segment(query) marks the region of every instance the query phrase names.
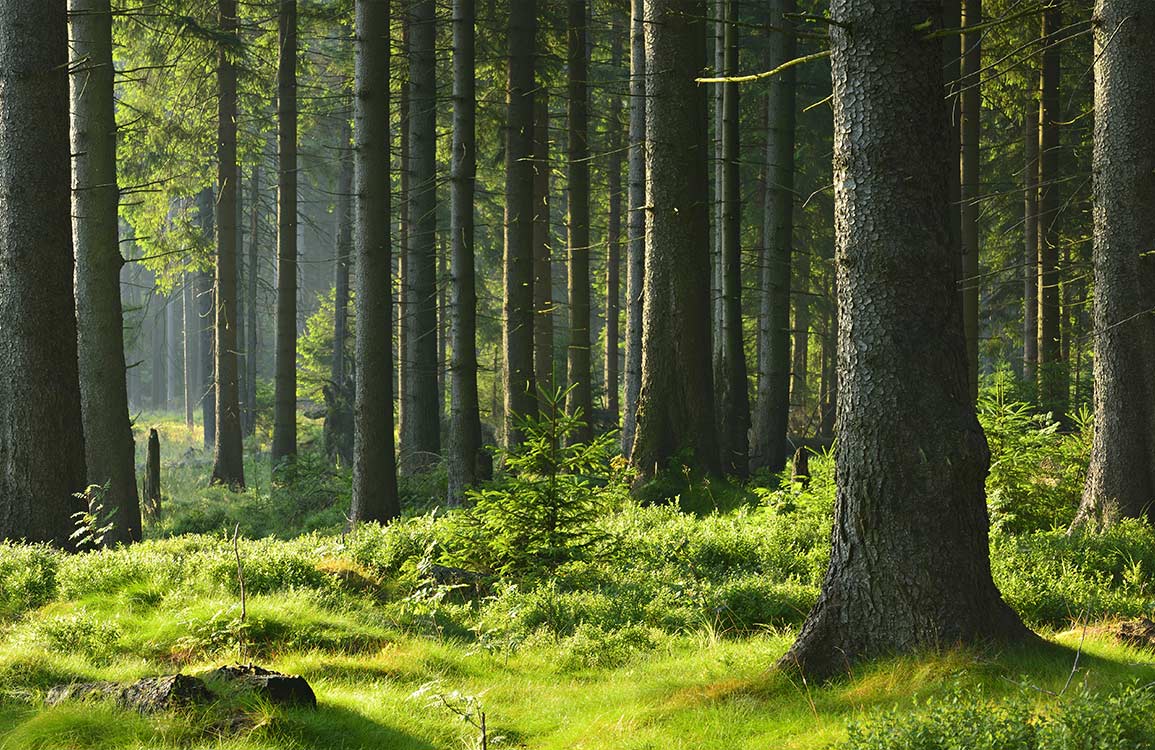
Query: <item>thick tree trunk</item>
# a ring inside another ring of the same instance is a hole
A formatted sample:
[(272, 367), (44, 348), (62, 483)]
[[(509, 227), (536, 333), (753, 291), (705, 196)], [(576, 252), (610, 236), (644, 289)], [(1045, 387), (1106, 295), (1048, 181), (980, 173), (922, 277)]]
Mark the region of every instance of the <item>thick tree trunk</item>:
[(941, 50), (908, 20), (940, 17), (942, 0), (835, 0), (831, 9), (832, 74), (834, 85), (837, 284), (843, 335), (838, 353), (842, 381), (838, 405), (837, 486), (832, 556), (820, 598), (782, 663), (816, 677), (833, 676), (866, 657), (982, 641), (1010, 641), (1029, 637), (1018, 616), (1003, 602), (991, 578), (984, 485), (990, 454), (970, 396), (960, 300), (955, 292), (954, 253), (947, 232), (948, 175), (956, 167), (941, 106), (942, 86)]
[(1094, 253), (1094, 392), (1095, 416), (1090, 467), (1075, 527), (1103, 528), (1121, 517), (1146, 517), (1155, 521), (1155, 435), (1155, 328), (1148, 305), (1150, 277), (1145, 277), (1141, 256), (1155, 246), (1155, 233), (1149, 220), (1155, 211), (1155, 92), (1155, 60), (1149, 47), (1155, 35), (1155, 6), (1147, 0), (1097, 0), (1094, 21), (1095, 44)]
[(644, 0), (631, 0), (630, 31), (630, 74), (628, 196), (626, 283), (626, 327), (624, 409), (622, 428), (622, 453), (628, 458), (631, 452), (636, 429), (636, 416), (641, 380), (646, 214), (645, 132), (646, 128), (645, 69)]
[(1064, 364), (1061, 360), (1059, 246), (1059, 219), (1061, 197), (1058, 182), (1060, 147), (1059, 134), (1060, 106), (1060, 53), (1061, 7), (1056, 3), (1043, 11), (1043, 27), (1044, 48), (1042, 65), (1040, 109), (1039, 191), (1039, 304), (1038, 321), (1039, 393), (1040, 405), (1054, 414), (1054, 419), (1065, 420), (1067, 393)]
[[(73, 178), (72, 224), (76, 263), (75, 288), (78, 322), (80, 378), (88, 483), (105, 486), (104, 508), (115, 511), (113, 530), (104, 537), (109, 544), (139, 541), (141, 532), (140, 509), (135, 473), (135, 451), (128, 408), (120, 275), (123, 262), (119, 247), (116, 163), (116, 132), (112, 51), (112, 18), (109, 0), (71, 0), (71, 43), (76, 60), (71, 78)], [(187, 418), (191, 419), (191, 405), (186, 405)]]
[(425, 470), (436, 463), (441, 452), (437, 376), (436, 203), (436, 33), (434, 0), (417, 0), (410, 6), (409, 107), (407, 122), (410, 176), (408, 195), (409, 227), (406, 249), (408, 286), (410, 295), (405, 323), (406, 333), (403, 366), (408, 369), (407, 387), (403, 393), (405, 418), (400, 436), (401, 443), (400, 460), (403, 473)]
[[(218, 81), (219, 89), (218, 112), (218, 155), (217, 252), (214, 285), (215, 294), (216, 416), (214, 463), (212, 482), (235, 488), (244, 488), (243, 441), (240, 423), (237, 347), (238, 310), (237, 299), (237, 254), (236, 209), (238, 173), (236, 157), (237, 141), (237, 75), (231, 52), (222, 43), (219, 54)], [(237, 0), (217, 0), (222, 34), (233, 35), (237, 32)]]
[(705, 6), (702, 0), (648, 0), (645, 34), (647, 81), (647, 210), (651, 212), (646, 241), (642, 376), (632, 460), (645, 478), (670, 468), (671, 459), (683, 460), (693, 467), (716, 475), (721, 470), (715, 428), (711, 362), (703, 353), (712, 351), (711, 338), (710, 262), (708, 251), (709, 204), (702, 187), (708, 181), (708, 146), (706, 90), (694, 81), (705, 65)]
[[(720, 84), (723, 93), (721, 122), (720, 205), (721, 230), (718, 234), (721, 266), (722, 324), (719, 368), (716, 373), (719, 448), (724, 472), (742, 477), (748, 473), (750, 412), (742, 319), (740, 155), (739, 130), (739, 86), (734, 83)], [(738, 58), (737, 0), (724, 0), (719, 4), (723, 12), (723, 75), (736, 75)], [(786, 300), (788, 312), (789, 278), (787, 274)]]
[(509, 17), (507, 103), (505, 165), (505, 226), (503, 270), (504, 438), (507, 446), (518, 445), (523, 439), (518, 420), (535, 415), (537, 403), (534, 379), (533, 230), (534, 205), (533, 196), (533, 136), (535, 44), (537, 0), (510, 0)]
[(588, 118), (586, 0), (568, 0), (567, 57), (567, 107), (568, 259), (569, 336), (567, 350), (567, 371), (568, 391), (566, 401), (567, 414), (580, 414), (584, 424), (571, 437), (574, 441), (587, 442), (592, 436), (591, 334), (590, 215), (589, 131)]
[(389, 128), (389, 0), (356, 0), (354, 104), (354, 269), (356, 284), (356, 346), (355, 425), (351, 522), (385, 522), (400, 516), (393, 428), (392, 292), (390, 247), (391, 219)]
[(479, 460), (482, 447), (477, 381), (477, 305), (474, 240), (474, 203), (476, 168), (475, 0), (453, 0), (453, 141), (451, 163), (451, 210), (452, 300), (451, 418), (448, 471), (448, 501), (452, 506), (463, 502), (466, 491), (480, 480)]
[(297, 0), (279, 0), (279, 54), (277, 80), (278, 173), (277, 216), (278, 220), (277, 253), (276, 355), (274, 385), (274, 425), (271, 457), (274, 464), (297, 455), (296, 379), (298, 247), (297, 206), (298, 194), (297, 153)]
[[(966, 338), (971, 397), (976, 400), (978, 394), (979, 318), (979, 259), (980, 243), (978, 217), (981, 192), (980, 158), (981, 78), (981, 41), (983, 31), (967, 33), (961, 36), (962, 70), (960, 101), (961, 133), (960, 183), (961, 192), (962, 289), (964, 332)], [(982, 23), (982, 0), (963, 0), (963, 27), (972, 27)]]
[[(622, 131), (621, 114), (622, 104), (620, 95), (615, 90), (610, 101), (608, 126), (609, 132), (608, 144), (609, 154), (607, 182), (609, 209), (607, 235), (604, 370), (608, 422), (615, 427), (619, 425), (620, 400), (620, 310), (621, 306), (620, 275), (622, 214)], [(622, 64), (622, 27), (619, 15), (615, 10), (611, 27), (611, 68), (616, 74)]]
[(1024, 198), (1024, 232), (1023, 361), (1023, 379), (1034, 393), (1037, 386), (1038, 342), (1038, 292), (1039, 224), (1038, 220), (1039, 196), (1038, 184), (1039, 172), (1038, 156), (1039, 138), (1038, 101), (1032, 96), (1028, 101), (1024, 118), (1025, 141)]
[(0, 0), (0, 152), (4, 158), (0, 176), (0, 217), (0, 345), (0, 539), (48, 542), (70, 548), (71, 514), (84, 508), (73, 494), (85, 489), (85, 447), (77, 357), (78, 353), (76, 313), (73, 292), (74, 266), (71, 236), (67, 4), (64, 0)]
[[(796, 85), (794, 70), (790, 69), (770, 80), (767, 107), (768, 124), (766, 149), (767, 183), (763, 216), (765, 242), (761, 273), (761, 308), (759, 318), (759, 372), (756, 405), (752, 468), (777, 472), (784, 468), (788, 452), (787, 441), (790, 399), (790, 296), (793, 237), (795, 113)], [(768, 64), (773, 68), (796, 57), (796, 43), (792, 33), (772, 33)], [(786, 15), (795, 11), (795, 0), (773, 0), (770, 5), (770, 25), (781, 28), (791, 23)]]
[[(541, 81), (534, 99), (534, 218), (534, 337), (534, 377), (541, 396), (552, 395), (554, 388), (554, 317), (550, 198), (550, 126), (548, 90)], [(543, 411), (550, 400), (542, 397), (539, 406)]]
[(336, 257), (334, 267), (334, 294), (335, 300), (333, 349), (325, 426), (326, 445), (329, 456), (345, 465), (352, 465), (352, 417), (353, 395), (346, 359), (348, 344), (348, 312), (350, 297), (350, 256), (352, 241), (352, 189), (353, 173), (352, 152), (350, 147), (351, 133), (347, 118), (342, 116), (339, 131), (340, 165), (338, 175), (335, 218)]

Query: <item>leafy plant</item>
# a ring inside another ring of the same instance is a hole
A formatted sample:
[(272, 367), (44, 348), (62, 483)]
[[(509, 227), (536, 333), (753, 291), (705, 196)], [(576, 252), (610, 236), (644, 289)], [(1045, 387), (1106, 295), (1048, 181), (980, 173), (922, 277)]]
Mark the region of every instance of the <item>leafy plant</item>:
[(108, 485), (90, 485), (82, 492), (73, 495), (86, 503), (87, 510), (71, 514), (76, 528), (69, 537), (79, 550), (99, 548), (103, 546), (105, 538), (115, 527), (114, 519), (115, 509), (104, 510), (104, 500), (108, 490)]

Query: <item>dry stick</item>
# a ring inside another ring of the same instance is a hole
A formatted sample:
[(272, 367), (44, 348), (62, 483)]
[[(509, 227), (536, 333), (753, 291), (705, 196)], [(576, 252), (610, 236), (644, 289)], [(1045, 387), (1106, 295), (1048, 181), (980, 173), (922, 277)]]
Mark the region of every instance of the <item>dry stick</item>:
[(246, 620), (246, 598), (244, 574), (242, 561), (239, 552), (239, 523), (237, 523), (234, 530), (233, 545), (237, 568), (237, 573), (241, 602), (241, 626), (238, 631), (238, 648), (240, 661), (244, 661), (245, 656), (244, 627)]
[(769, 71), (739, 76), (727, 77), (711, 77), (695, 78), (696, 83), (745, 83), (764, 79), (775, 76), (793, 67), (809, 62), (828, 57), (832, 54), (830, 50), (823, 50), (818, 52), (788, 61)]

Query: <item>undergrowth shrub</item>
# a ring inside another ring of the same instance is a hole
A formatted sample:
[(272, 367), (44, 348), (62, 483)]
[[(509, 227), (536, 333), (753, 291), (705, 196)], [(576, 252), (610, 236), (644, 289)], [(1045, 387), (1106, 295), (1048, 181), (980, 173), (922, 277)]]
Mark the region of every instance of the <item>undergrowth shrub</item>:
[(34, 609), (52, 600), (57, 592), (57, 573), (62, 555), (46, 545), (23, 545), (0, 541), (0, 621), (18, 616), (29, 610)]

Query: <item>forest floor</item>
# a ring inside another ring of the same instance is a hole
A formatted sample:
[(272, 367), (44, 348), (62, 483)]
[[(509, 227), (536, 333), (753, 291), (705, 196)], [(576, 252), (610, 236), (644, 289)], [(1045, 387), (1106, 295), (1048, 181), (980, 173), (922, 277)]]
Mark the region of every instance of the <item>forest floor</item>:
[[(1122, 645), (1106, 623), (1126, 614), (1096, 611), (1091, 625), (1039, 626), (1050, 644), (996, 654), (966, 650), (874, 662), (828, 685), (812, 685), (772, 668), (796, 634), (798, 616), (779, 624), (734, 630), (706, 620), (661, 631), (630, 626), (587, 634), (581, 625), (563, 637), (481, 625), (475, 614), (486, 606), (512, 623), (536, 604), (514, 590), (492, 595), (497, 604), (442, 601), (446, 593), (417, 589), (403, 596), (372, 569), (367, 545), (334, 532), (241, 542), (250, 586), (241, 622), (229, 533), (234, 523), (204, 506), (225, 497), (203, 487), (204, 457), (196, 435), (169, 421), (163, 424), (168, 521), (152, 526), (149, 535), (162, 538), (186, 525), (216, 527), (218, 532), (153, 539), (131, 549), (66, 556), (41, 548), (0, 547), (0, 750), (108, 748), (348, 748), (414, 750), (480, 747), (479, 712), (485, 712), (489, 748), (713, 749), (824, 748), (845, 744), (852, 723), (928, 711), (929, 706), (963, 697), (972, 702), (1015, 701), (1038, 717), (1058, 712), (1078, 696), (1155, 683), (1155, 654)], [(197, 674), (240, 659), (307, 678), (319, 698), (317, 710), (274, 707), (242, 696), (226, 697), (206, 708), (142, 715), (100, 701), (47, 706), (43, 698), (54, 684), (99, 680), (125, 681), (174, 672)], [(266, 460), (252, 460), (249, 477), (257, 495), (270, 479)], [(1055, 592), (1003, 585), (1023, 601), (1051, 601)], [(374, 560), (396, 554), (397, 536), (372, 539)], [(306, 509), (306, 528), (332, 522), (335, 510)], [(553, 589), (550, 607), (577, 606)], [(758, 516), (751, 517), (749, 534), (761, 537)], [(713, 526), (702, 526), (702, 535), (721, 533)], [(669, 572), (650, 571), (648, 577), (669, 578)], [(820, 573), (821, 557), (809, 564)]]

